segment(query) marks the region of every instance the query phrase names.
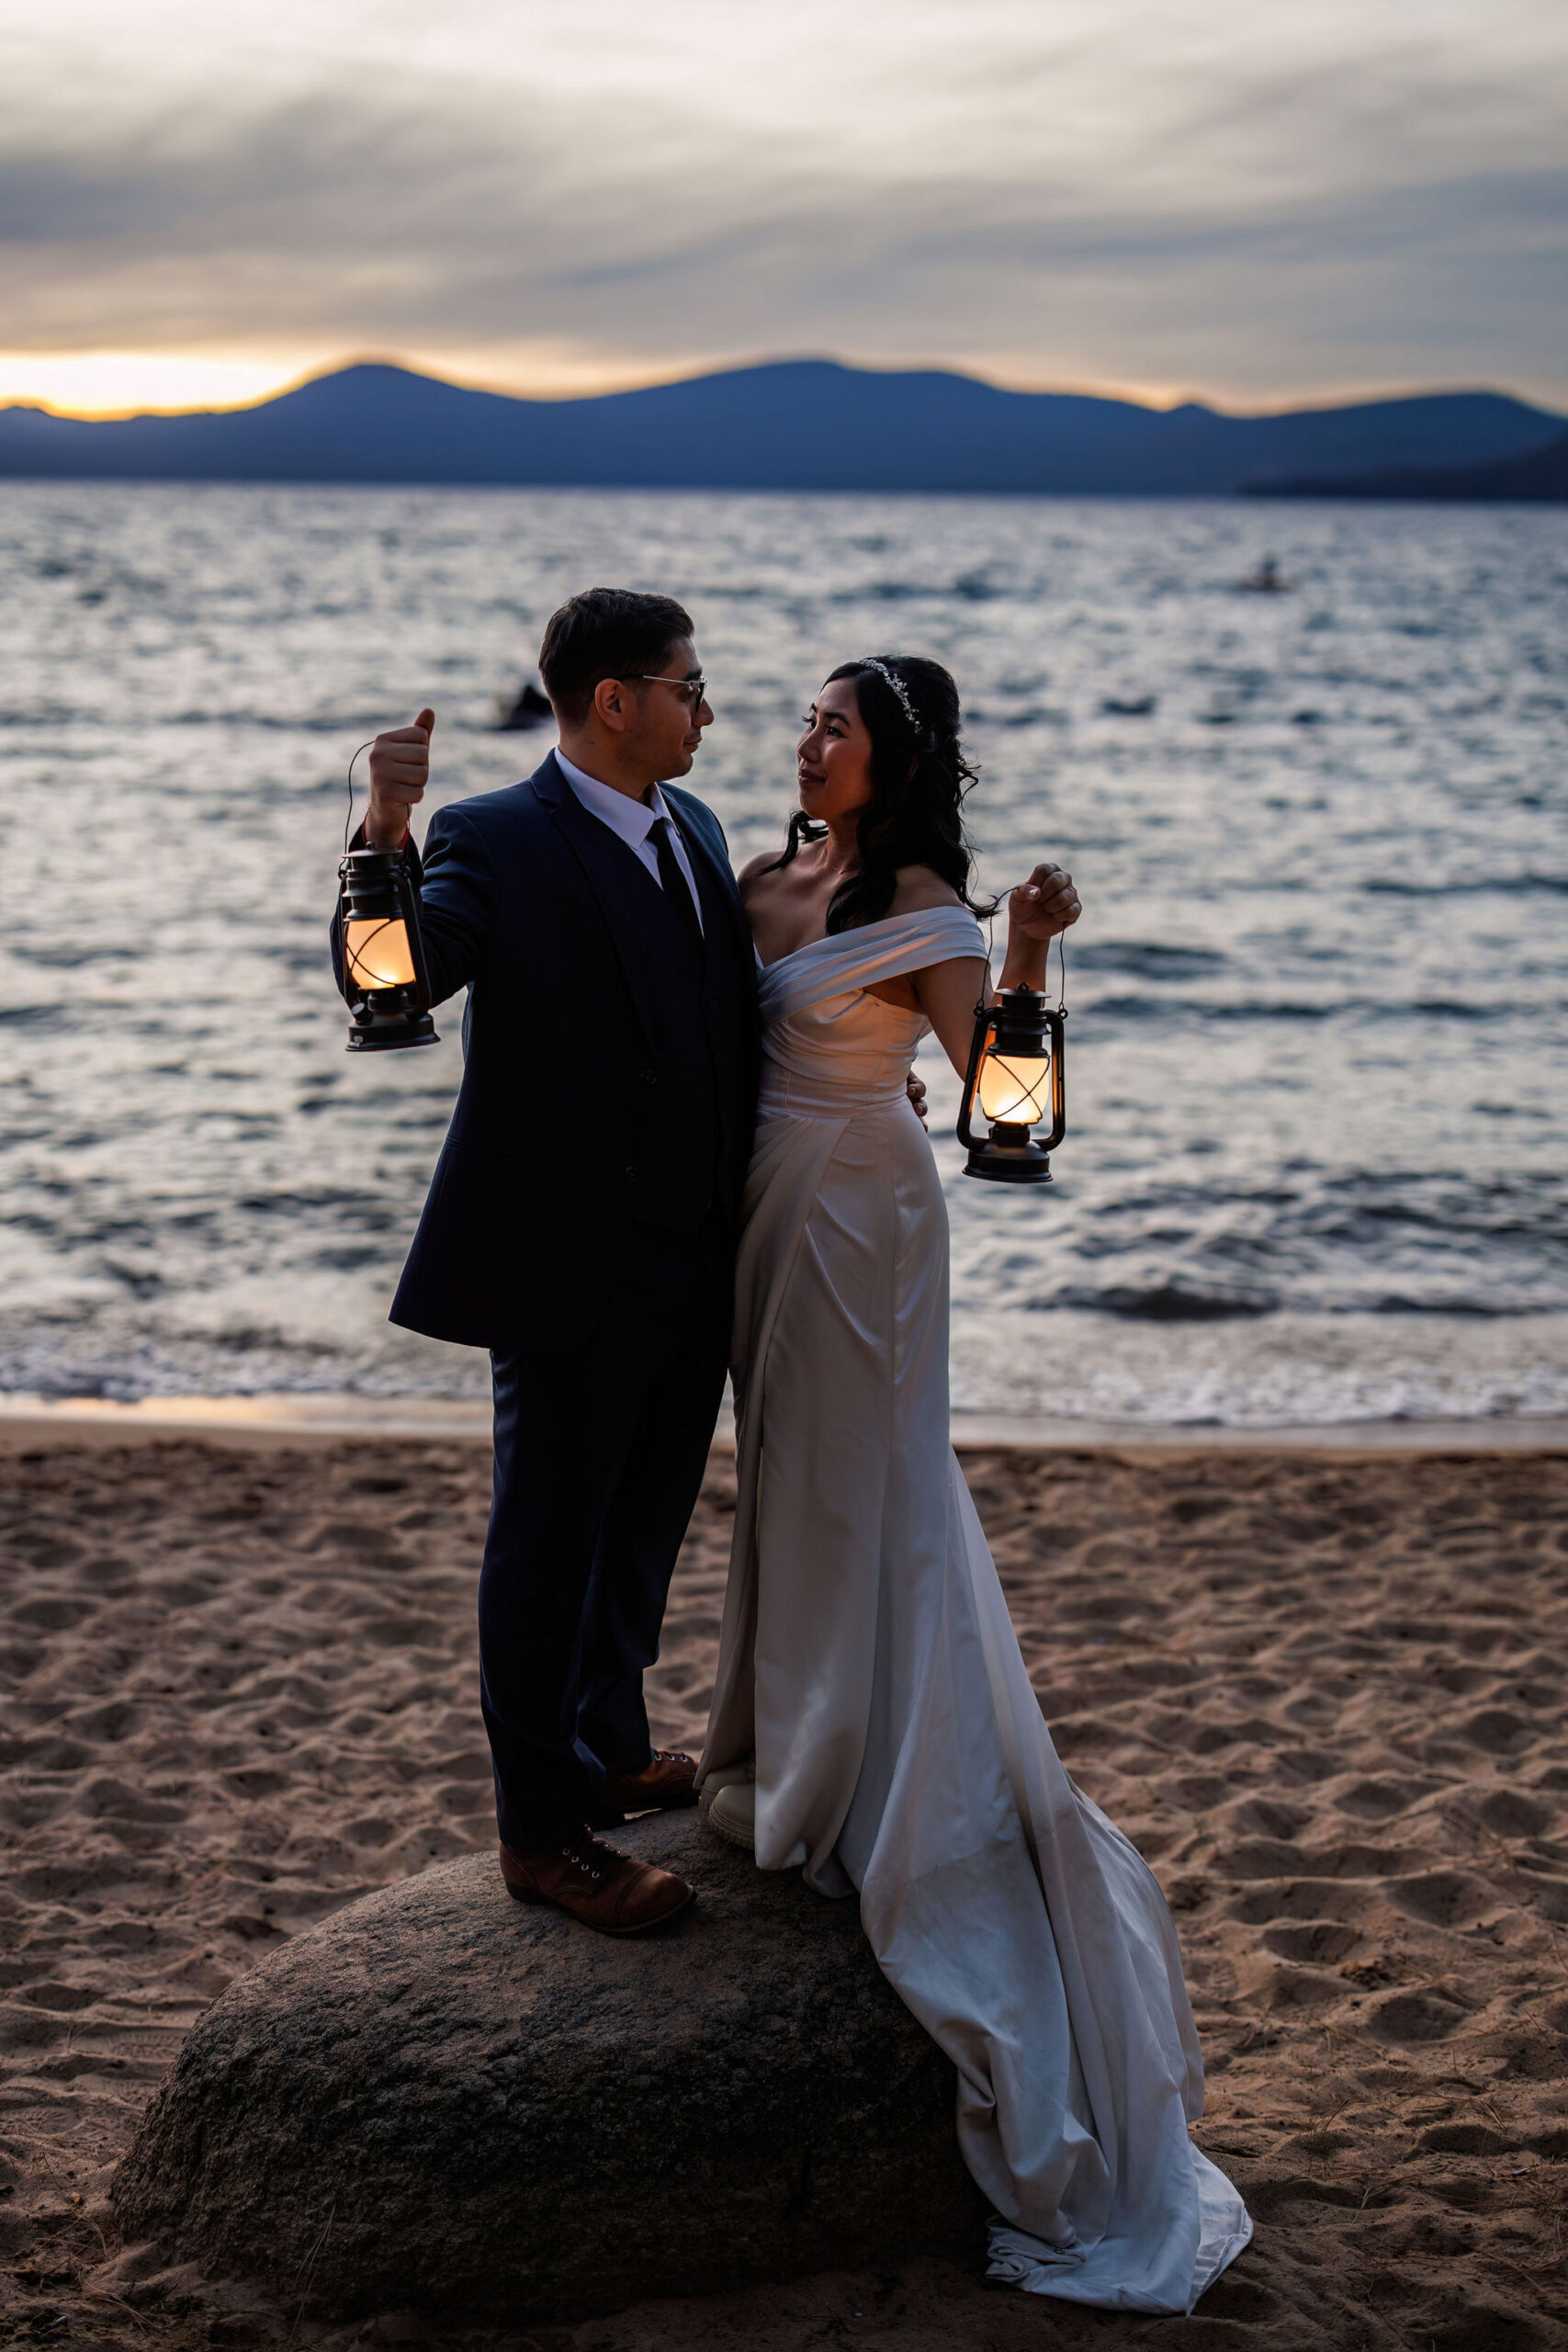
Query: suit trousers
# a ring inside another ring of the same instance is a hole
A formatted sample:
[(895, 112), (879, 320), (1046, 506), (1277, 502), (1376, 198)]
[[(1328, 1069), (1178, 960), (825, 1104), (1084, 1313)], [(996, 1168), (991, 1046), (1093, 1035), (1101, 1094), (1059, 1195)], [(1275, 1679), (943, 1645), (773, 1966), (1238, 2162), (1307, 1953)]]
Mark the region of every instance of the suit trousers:
[(656, 1659), (671, 1577), (702, 1483), (728, 1363), (735, 1245), (725, 1220), (712, 1213), (694, 1237), (635, 1227), (606, 1311), (581, 1349), (570, 1352), (492, 1352), (495, 1482), (479, 1592), (481, 1701), (494, 1770), (499, 1835), (509, 1847), (551, 1847), (581, 1828), (609, 1771), (637, 1771), (651, 1756), (641, 1676)]

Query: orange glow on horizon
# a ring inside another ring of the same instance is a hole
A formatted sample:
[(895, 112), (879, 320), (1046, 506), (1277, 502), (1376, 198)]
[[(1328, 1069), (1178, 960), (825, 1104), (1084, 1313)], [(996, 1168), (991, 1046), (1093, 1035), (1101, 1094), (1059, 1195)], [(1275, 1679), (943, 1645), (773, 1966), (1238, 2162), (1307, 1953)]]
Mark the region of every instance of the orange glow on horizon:
[(262, 356), (179, 352), (10, 353), (0, 350), (0, 405), (28, 404), (59, 416), (100, 421), (142, 414), (185, 414), (255, 406), (321, 376), (369, 361), (508, 396), (541, 399), (583, 397), (673, 380), (739, 363), (728, 355), (704, 356), (692, 363), (660, 368), (655, 363), (541, 356), (436, 355), (359, 352)]
[(466, 388), (535, 400), (589, 398), (795, 357), (829, 357), (874, 373), (945, 368), (1010, 390), (1096, 396), (1162, 411), (1195, 401), (1232, 414), (1259, 414), (1401, 397), (1445, 387), (1403, 383), (1355, 384), (1248, 397), (1220, 389), (1090, 380), (1027, 362), (924, 354), (889, 356), (821, 352), (702, 353), (679, 363), (620, 360), (549, 346), (536, 351), (445, 354), (350, 351), (280, 356), (195, 351), (0, 352), (0, 406), (28, 405), (62, 417), (96, 422), (144, 414), (179, 414), (254, 407), (323, 375), (366, 362), (396, 367)]

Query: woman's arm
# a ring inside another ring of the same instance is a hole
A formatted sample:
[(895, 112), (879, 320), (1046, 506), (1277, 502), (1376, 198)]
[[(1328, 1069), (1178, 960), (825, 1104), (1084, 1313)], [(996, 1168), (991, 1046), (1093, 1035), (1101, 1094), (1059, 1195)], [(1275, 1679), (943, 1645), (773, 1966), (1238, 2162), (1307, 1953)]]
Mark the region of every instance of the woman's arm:
[[(1009, 899), (1009, 941), (1000, 986), (1043, 988), (1050, 941), (1077, 920), (1082, 909), (1070, 877), (1058, 865), (1036, 865), (1027, 882), (1014, 889)], [(995, 997), (984, 958), (958, 956), (910, 975), (917, 1001), (960, 1077), (966, 1073), (977, 1005)], [(918, 905), (958, 902), (955, 894), (931, 876), (932, 889), (919, 897), (911, 892), (908, 906), (896, 901), (896, 911), (913, 911)]]
[(1071, 877), (1059, 865), (1048, 863), (1035, 866), (1027, 881), (1011, 891), (1009, 901), (1009, 939), (1001, 983), (1004, 988), (1024, 983), (1039, 990), (1044, 987), (1051, 941), (1079, 919), (1082, 908)]
[(931, 1025), (951, 1063), (961, 1077), (966, 1074), (978, 1003), (992, 997), (988, 967), (983, 957), (957, 957), (929, 967), (911, 976), (919, 1007)]

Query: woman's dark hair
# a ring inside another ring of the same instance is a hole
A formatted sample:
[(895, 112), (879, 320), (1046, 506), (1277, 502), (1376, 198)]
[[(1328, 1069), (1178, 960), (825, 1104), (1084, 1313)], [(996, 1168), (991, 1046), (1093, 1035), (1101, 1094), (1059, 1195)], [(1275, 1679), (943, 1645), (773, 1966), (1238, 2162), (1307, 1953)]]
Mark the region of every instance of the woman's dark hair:
[(546, 692), (558, 716), (578, 724), (586, 717), (596, 686), (602, 680), (658, 673), (672, 643), (694, 635), (694, 623), (684, 608), (670, 597), (640, 592), (598, 587), (576, 594), (550, 616), (540, 650), (539, 666)]
[[(895, 896), (897, 870), (915, 864), (928, 866), (952, 886), (964, 905), (982, 916), (994, 909), (969, 895), (974, 859), (963, 824), (963, 805), (978, 775), (962, 748), (960, 703), (954, 680), (942, 665), (923, 658), (888, 654), (840, 664), (826, 682), (852, 679), (860, 713), (872, 739), (869, 772), (873, 793), (857, 818), (859, 869), (840, 883), (829, 904), (827, 928), (829, 936), (885, 918)], [(827, 829), (797, 810), (790, 819), (786, 846), (772, 871), (791, 863), (804, 842), (824, 839)], [(905, 699), (879, 671), (889, 671), (904, 689)]]

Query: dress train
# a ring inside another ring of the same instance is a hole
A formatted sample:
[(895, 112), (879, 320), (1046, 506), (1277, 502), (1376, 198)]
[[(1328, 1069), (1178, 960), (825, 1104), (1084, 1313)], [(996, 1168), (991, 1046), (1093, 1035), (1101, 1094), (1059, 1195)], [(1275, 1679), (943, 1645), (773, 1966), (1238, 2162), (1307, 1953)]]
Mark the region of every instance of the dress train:
[(994, 2207), (988, 2276), (1029, 2291), (1138, 2312), (1184, 2312), (1247, 2241), (1252, 2226), (1235, 2188), (1188, 2137), (1202, 2106), (1202, 2070), (1174, 1927), (1154, 1873), (1062, 1768), (1032, 1691), (989, 1549), (949, 1442), (947, 1216), (929, 1143), (903, 1088), (925, 1022), (865, 992), (872, 982), (984, 950), (972, 918), (948, 909), (889, 920), (808, 945), (763, 972), (764, 1082), (737, 1276), (738, 1509), (716, 1692), (699, 1783), (712, 1789), (755, 1774), (755, 1854), (761, 1868), (799, 1868), (824, 1895), (859, 1894), (863, 1928), (888, 1979), (957, 2069), (957, 2130), (965, 2163)]

